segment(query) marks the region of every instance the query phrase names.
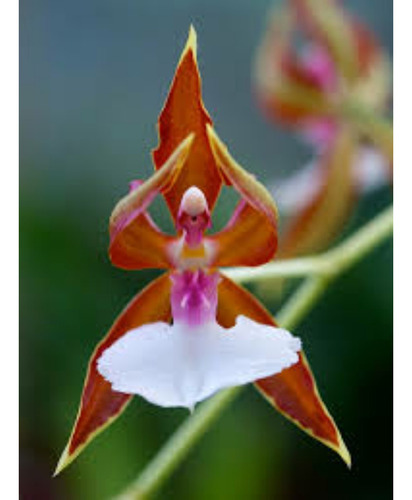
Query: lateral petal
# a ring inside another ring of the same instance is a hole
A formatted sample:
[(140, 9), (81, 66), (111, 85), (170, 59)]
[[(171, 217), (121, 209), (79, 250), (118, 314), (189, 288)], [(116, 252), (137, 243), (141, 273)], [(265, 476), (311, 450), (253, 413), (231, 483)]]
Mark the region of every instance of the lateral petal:
[(115, 238), (119, 232), (137, 216), (146, 210), (156, 195), (161, 191), (166, 191), (174, 183), (186, 160), (194, 139), (194, 134), (189, 132), (176, 147), (167, 157), (164, 163), (159, 167), (157, 172), (151, 176), (148, 180), (139, 185), (136, 189), (132, 189), (127, 195), (118, 202), (113, 211), (110, 218), (110, 232), (111, 238)]
[(105, 350), (128, 331), (141, 325), (156, 321), (169, 321), (171, 317), (170, 304), (170, 281), (169, 274), (165, 274), (151, 283), (132, 300), (118, 317), (106, 336), (97, 346), (90, 360), (77, 417), (69, 440), (56, 468), (55, 475), (70, 464), (90, 442), (93, 438), (101, 432), (117, 418), (124, 410), (131, 398), (131, 395), (113, 391), (110, 384), (97, 372), (96, 365), (98, 359)]
[(110, 238), (109, 255), (113, 264), (124, 269), (159, 268), (171, 267), (167, 253), (167, 246), (174, 238), (161, 232), (157, 227), (146, 211), (156, 195), (161, 192), (166, 192), (175, 181), (187, 158), (195, 136), (191, 133), (182, 141), (160, 169), (147, 180), (130, 191), (128, 195), (121, 199), (115, 207), (110, 218)]
[(201, 90), (201, 80), (197, 62), (197, 51), (196, 32), (191, 25), (187, 42), (182, 54), (164, 107), (158, 120), (159, 145), (153, 152), (153, 157), (156, 169), (160, 168), (180, 142), (190, 133), (194, 133), (196, 137), (189, 156), (177, 179), (173, 189), (164, 194), (167, 203), (174, 218), (176, 219), (181, 199), (185, 191), (192, 186), (196, 186), (205, 194), (210, 210), (212, 210), (221, 188), (222, 182), (215, 160), (212, 154), (206, 132), (206, 124), (212, 125), (211, 119), (203, 104)]
[[(322, 400), (312, 373), (303, 351), (300, 351), (298, 363), (286, 369), (279, 374), (259, 380), (256, 385), (259, 390), (272, 405), (286, 417), (311, 436), (318, 440), (338, 453), (348, 466), (350, 466), (350, 456), (337, 427)], [(242, 314), (260, 323), (276, 326), (275, 321), (267, 310), (248, 292), (223, 275), (218, 290), (218, 302), (217, 319), (218, 323), (227, 328), (233, 325), (237, 316)]]
[(134, 219), (132, 223), (126, 226), (117, 237), (113, 239), (109, 247), (109, 256), (113, 265), (120, 268), (130, 270), (149, 268), (165, 269), (171, 267), (170, 259), (166, 250), (169, 244), (173, 242), (176, 238), (162, 232), (147, 213), (143, 212)]
[(252, 175), (239, 165), (230, 154), (227, 147), (220, 139), (212, 127), (207, 126), (207, 131), (214, 156), (219, 168), (222, 172), (226, 182), (232, 186), (242, 197), (250, 205), (265, 215), (275, 228), (277, 224), (277, 210), (276, 205), (268, 190)]
[(261, 212), (253, 207), (244, 200), (241, 200), (236, 208), (234, 213), (225, 228), (221, 231), (205, 237), (206, 244), (211, 244), (212, 251), (212, 258), (208, 265), (215, 267), (238, 266), (255, 266), (263, 264), (272, 259), (275, 254), (277, 247), (277, 233), (276, 229), (268, 218)]
[(220, 266), (247, 265), (260, 265), (273, 258), (277, 247), (277, 210), (276, 205), (268, 190), (250, 174), (239, 165), (233, 158), (226, 147), (212, 128), (208, 125), (207, 130), (212, 150), (225, 182), (233, 187), (240, 194), (242, 199), (229, 223), (221, 232), (207, 238), (214, 243), (215, 251), (214, 259), (211, 265)]

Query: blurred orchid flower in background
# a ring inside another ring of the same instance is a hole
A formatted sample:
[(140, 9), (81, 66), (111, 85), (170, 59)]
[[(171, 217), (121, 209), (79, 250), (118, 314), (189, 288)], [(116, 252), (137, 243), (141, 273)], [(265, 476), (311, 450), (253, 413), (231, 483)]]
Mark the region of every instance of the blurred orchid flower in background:
[[(165, 106), (159, 118), (159, 147), (152, 153), (156, 172), (146, 182), (134, 181), (128, 194), (116, 206), (110, 218), (110, 259), (115, 266), (133, 270), (147, 268), (167, 269), (165, 273), (136, 295), (116, 320), (106, 336), (97, 347), (90, 361), (76, 421), (70, 438), (57, 467), (56, 474), (70, 463), (93, 438), (120, 415), (134, 394), (140, 395), (152, 403), (167, 407), (181, 406), (190, 408), (222, 388), (253, 382), (271, 404), (310, 435), (336, 451), (349, 466), (350, 456), (335, 424), (323, 403), (299, 340), (277, 326), (269, 312), (249, 293), (216, 269), (222, 266), (258, 266), (273, 258), (277, 247), (277, 213), (275, 204), (265, 187), (236, 163), (213, 129), (211, 120), (202, 102), (200, 76), (197, 64), (195, 30), (191, 28), (188, 40), (180, 59)], [(204, 234), (211, 226), (211, 214), (223, 184), (233, 187), (241, 198), (226, 226), (215, 234)], [(149, 206), (158, 193), (164, 197), (174, 222), (177, 235), (168, 235), (158, 228), (148, 213)]]
[(270, 17), (268, 27), (257, 54), (255, 76), (255, 92), (261, 108), (269, 118), (295, 130), (307, 142), (313, 146), (315, 153), (314, 159), (290, 177), (273, 183), (271, 191), (275, 194), (280, 211), (290, 218), (281, 239), (279, 256), (285, 257), (319, 251), (327, 246), (340, 231), (355, 207), (359, 196), (390, 183), (392, 176), (392, 145), (391, 130), (385, 130), (372, 118), (383, 114), (387, 107), (391, 91), (390, 64), (372, 33), (362, 24), (347, 13), (338, 2), (331, 0), (321, 2), (309, 0), (291, 0), (281, 8), (276, 8)]

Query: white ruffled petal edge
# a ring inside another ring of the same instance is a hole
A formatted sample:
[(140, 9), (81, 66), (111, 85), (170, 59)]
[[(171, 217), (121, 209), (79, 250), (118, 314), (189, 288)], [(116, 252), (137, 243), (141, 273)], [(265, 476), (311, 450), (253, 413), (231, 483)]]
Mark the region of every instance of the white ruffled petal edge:
[(242, 385), (277, 373), (299, 361), (297, 352), (301, 349), (301, 341), (285, 330), (261, 324), (243, 316), (238, 316), (234, 327), (226, 329), (213, 322), (195, 328), (179, 323), (171, 325), (161, 322), (144, 325), (128, 332), (105, 351), (98, 360), (98, 370), (103, 377), (112, 384), (113, 390), (130, 394), (138, 394), (154, 404), (165, 407), (186, 407), (192, 409), (195, 404), (207, 398), (219, 390), (228, 387)]

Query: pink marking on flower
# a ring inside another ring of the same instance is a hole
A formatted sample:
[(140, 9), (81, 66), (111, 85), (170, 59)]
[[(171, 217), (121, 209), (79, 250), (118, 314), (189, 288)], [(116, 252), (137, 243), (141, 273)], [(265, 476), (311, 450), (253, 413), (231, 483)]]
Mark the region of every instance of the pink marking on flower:
[[(333, 61), (329, 54), (324, 48), (317, 44), (307, 44), (302, 54), (302, 64), (307, 73), (311, 76), (321, 89), (327, 93), (332, 93), (337, 90), (338, 82), (338, 75)], [(310, 119), (305, 121), (301, 128), (301, 132), (304, 138), (311, 144), (321, 149), (331, 142), (334, 138), (337, 130), (337, 125), (333, 119), (327, 118), (321, 118), (317, 119)]]
[(216, 322), (216, 312), (218, 295), (217, 292), (217, 286), (220, 278), (218, 273), (213, 273), (209, 274), (201, 270), (192, 271), (186, 270), (181, 272), (177, 272), (171, 275), (172, 284), (171, 297), (172, 316), (175, 322), (185, 323), (191, 326), (196, 326), (210, 322)]
[(323, 90), (327, 92), (333, 92), (337, 87), (338, 75), (333, 60), (325, 49), (319, 45), (315, 44), (307, 44), (302, 54), (302, 63), (304, 68)]
[(138, 188), (144, 181), (142, 180), (136, 179), (138, 180), (133, 180), (129, 182), (129, 192), (131, 192)]
[[(154, 229), (159, 230), (159, 229), (152, 219), (147, 211), (147, 209), (154, 199), (158, 193), (155, 191), (149, 195), (148, 195), (140, 207), (134, 210), (127, 215), (121, 218), (117, 221), (113, 227), (110, 232), (110, 241), (113, 242), (116, 237), (123, 228), (140, 215), (144, 215), (149, 223)], [(145, 182), (143, 180), (137, 179), (129, 182), (129, 193), (133, 192)]]
[(201, 244), (205, 230), (211, 227), (211, 218), (206, 198), (202, 191), (194, 185), (186, 190), (182, 198), (177, 219), (177, 229), (183, 230), (186, 244), (190, 247), (196, 247)]
[(241, 198), (235, 207), (235, 208), (229, 220), (224, 228), (226, 230), (228, 230), (232, 228), (238, 222), (239, 218), (247, 203), (245, 199)]
[(320, 151), (333, 141), (337, 131), (337, 124), (334, 119), (326, 118), (320, 118), (318, 119), (311, 119), (305, 120), (304, 124), (300, 127), (300, 131), (304, 139), (310, 144), (316, 146)]

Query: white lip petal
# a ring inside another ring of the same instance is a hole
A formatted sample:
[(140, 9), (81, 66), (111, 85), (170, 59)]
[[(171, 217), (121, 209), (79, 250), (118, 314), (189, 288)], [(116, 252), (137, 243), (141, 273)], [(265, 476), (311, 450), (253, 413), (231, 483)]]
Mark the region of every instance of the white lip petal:
[(234, 327), (229, 329), (224, 329), (214, 322), (194, 328), (180, 323), (169, 325), (165, 323), (156, 323), (148, 324), (128, 332), (103, 353), (98, 362), (98, 370), (102, 376), (112, 384), (113, 390), (131, 394), (137, 394), (157, 405), (167, 407), (184, 407), (193, 408), (196, 403), (203, 400), (222, 388), (241, 385), (278, 373), (298, 361), (297, 353), (301, 347), (300, 341), (285, 330), (257, 323), (243, 316), (239, 316)]

